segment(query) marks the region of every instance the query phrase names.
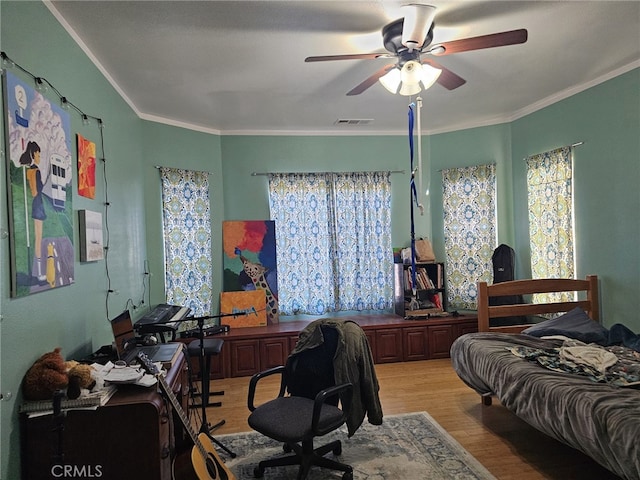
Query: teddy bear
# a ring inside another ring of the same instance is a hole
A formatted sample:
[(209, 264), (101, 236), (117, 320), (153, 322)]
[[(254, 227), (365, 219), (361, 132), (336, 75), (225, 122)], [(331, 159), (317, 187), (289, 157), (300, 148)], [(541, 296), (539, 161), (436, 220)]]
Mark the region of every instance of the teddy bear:
[(53, 351), (43, 354), (28, 370), (23, 380), (23, 395), (26, 400), (47, 400), (52, 399), (56, 391), (66, 389), (66, 396), (70, 399), (77, 399), (81, 394), (82, 389), (90, 390), (95, 386), (96, 382), (92, 375), (93, 370), (91, 366), (72, 360), (65, 362), (61, 354), (61, 348), (57, 347)]
[(91, 366), (86, 364), (82, 364), (76, 361), (72, 360), (66, 362), (68, 378), (67, 397), (70, 399), (77, 399), (81, 394), (83, 389), (91, 390), (96, 384), (96, 380), (94, 379), (92, 374), (93, 370)]
[(53, 398), (54, 393), (67, 387), (69, 382), (69, 378), (67, 370), (67, 366), (61, 354), (61, 348), (57, 347), (53, 351), (45, 353), (38, 359), (34, 363), (27, 371), (23, 380), (23, 395), (26, 400), (45, 400)]

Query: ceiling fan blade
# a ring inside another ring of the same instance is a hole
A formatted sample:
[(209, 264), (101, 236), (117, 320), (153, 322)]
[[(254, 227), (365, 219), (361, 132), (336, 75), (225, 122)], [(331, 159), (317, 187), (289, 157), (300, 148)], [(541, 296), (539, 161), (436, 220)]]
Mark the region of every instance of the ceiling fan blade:
[(519, 29), (517, 30), (507, 31), (498, 33), (445, 42), (433, 45), (429, 47), (428, 52), (434, 55), (441, 56), (474, 50), (526, 43), (528, 37), (528, 33), (526, 29)]
[(456, 89), (466, 83), (466, 80), (454, 73), (450, 70), (436, 62), (430, 59), (423, 59), (422, 62), (424, 64), (428, 64), (433, 67), (442, 70), (441, 74), (436, 81), (438, 83), (447, 89), (450, 90)]
[(352, 96), (360, 94), (373, 85), (378, 81), (378, 79), (384, 75), (392, 69), (397, 66), (394, 64), (388, 64), (376, 72), (358, 85), (351, 90), (345, 95)]
[(353, 54), (339, 55), (317, 56), (312, 56), (305, 58), (305, 62), (319, 62), (323, 61), (344, 60), (370, 59), (385, 58), (391, 58), (392, 56), (387, 53), (371, 53), (369, 54)]

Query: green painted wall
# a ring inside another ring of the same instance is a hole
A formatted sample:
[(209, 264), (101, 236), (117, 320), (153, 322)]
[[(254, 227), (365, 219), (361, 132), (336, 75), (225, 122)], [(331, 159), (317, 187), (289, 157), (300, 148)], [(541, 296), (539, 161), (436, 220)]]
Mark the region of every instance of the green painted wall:
[(441, 173), (442, 169), (496, 163), (497, 190), (498, 242), (514, 246), (512, 227), (512, 208), (510, 136), (510, 128), (508, 124), (490, 126), (436, 135), (430, 137), (431, 149), (431, 183), (430, 193), (432, 204), (433, 239), (436, 257), (444, 259), (444, 231), (442, 201), (442, 177)]
[[(109, 299), (109, 312), (113, 314), (124, 309), (127, 298), (139, 295), (142, 279), (142, 268), (146, 250), (142, 181), (142, 165), (141, 122), (49, 12), (41, 2), (1, 2), (1, 48), (19, 64), (37, 76), (45, 77), (65, 96), (87, 114), (102, 118), (104, 122), (105, 152), (109, 199), (109, 225), (110, 229), (109, 272), (113, 288), (121, 293)], [(18, 407), (21, 400), (20, 383), (23, 375), (36, 358), (58, 346), (66, 357), (80, 358), (110, 340), (111, 336), (105, 305), (107, 285), (104, 261), (81, 264), (77, 252), (75, 266), (75, 284), (19, 299), (10, 299), (8, 277), (9, 241), (3, 238), (0, 243), (2, 270), (2, 290), (0, 298), (0, 311), (2, 315), (0, 357), (2, 392), (6, 395), (11, 392), (11, 399), (0, 402), (2, 479), (19, 479), (19, 450)], [(82, 198), (73, 193), (73, 209), (87, 209), (103, 212), (105, 190), (102, 173), (98, 173), (96, 201)], [(71, 112), (71, 134), (80, 133), (100, 146), (99, 128), (95, 125), (83, 126), (79, 115)], [(7, 228), (7, 209), (5, 191), (5, 171), (2, 167), (0, 216), (3, 230)], [(79, 245), (77, 222), (74, 228), (74, 244)]]
[(162, 229), (161, 188), (157, 166), (180, 168), (210, 172), (210, 200), (212, 231), (213, 291), (213, 313), (219, 313), (219, 297), (216, 293), (222, 290), (222, 271), (220, 267), (222, 260), (221, 231), (224, 212), (220, 140), (219, 136), (176, 128), (145, 121), (142, 128), (142, 139), (144, 146), (144, 189), (145, 193), (144, 206), (146, 221), (147, 242), (150, 279), (151, 306), (164, 301), (164, 262)]
[[(153, 305), (164, 300), (160, 206), (160, 190), (156, 165), (192, 168), (211, 172), (214, 235), (219, 235), (222, 216), (222, 189), (220, 137), (146, 122), (138, 118), (42, 3), (29, 1), (1, 1), (0, 6), (0, 48), (21, 66), (38, 76), (45, 77), (65, 96), (87, 114), (101, 118), (104, 122), (104, 156), (108, 183), (109, 273), (112, 288), (120, 293), (109, 297), (107, 315), (106, 306), (107, 276), (104, 262), (80, 263), (76, 252), (75, 284), (19, 299), (9, 297), (9, 240), (0, 238), (0, 383), (0, 389), (6, 398), (0, 402), (0, 478), (13, 480), (20, 477), (18, 407), (21, 402), (20, 385), (23, 375), (36, 358), (59, 345), (65, 358), (80, 358), (113, 340), (108, 319), (120, 313), (130, 300), (137, 305), (145, 294), (145, 302)], [(86, 209), (104, 212), (105, 188), (102, 163), (98, 162), (96, 200), (88, 200), (73, 193), (73, 210)], [(97, 144), (99, 158), (101, 141), (97, 125), (83, 126), (79, 115), (71, 112), (71, 133), (80, 133)], [(5, 172), (3, 167), (0, 171), (0, 229), (8, 230)], [(151, 301), (143, 286), (146, 259), (151, 273)], [(219, 245), (214, 242), (212, 257), (221, 258)], [(214, 279), (214, 291), (219, 291), (221, 275)], [(77, 222), (74, 228), (74, 244), (79, 245)], [(133, 316), (141, 315), (144, 309), (138, 309)]]
[[(408, 138), (401, 136), (368, 136), (364, 137), (340, 136), (323, 137), (319, 136), (282, 137), (278, 136), (224, 136), (222, 142), (225, 218), (229, 220), (269, 219), (268, 190), (268, 180), (266, 176), (252, 176), (252, 173), (279, 172), (405, 170), (391, 175), (392, 185), (392, 240), (394, 246), (407, 246), (410, 238), (409, 201), (410, 163)], [(416, 218), (416, 236), (428, 236), (430, 226), (424, 218)]]
[[(150, 305), (164, 300), (159, 180), (156, 164), (210, 171), (213, 233), (212, 257), (215, 264), (222, 260), (220, 237), (222, 220), (268, 218), (267, 179), (251, 172), (286, 171), (406, 170), (404, 174), (393, 174), (393, 245), (403, 246), (409, 242), (409, 154), (406, 136), (330, 136), (215, 136), (139, 120), (41, 2), (0, 1), (0, 48), (34, 74), (45, 77), (81, 109), (104, 120), (105, 153), (109, 196), (109, 274), (113, 288), (121, 292), (108, 300), (109, 317), (124, 309), (128, 299), (137, 304), (143, 295), (144, 267), (148, 260), (151, 290)], [(512, 245), (517, 251), (518, 276), (527, 277), (528, 243), (524, 156), (577, 141), (586, 142), (576, 150), (576, 216), (578, 276), (596, 272), (602, 279), (604, 325), (622, 322), (638, 332), (640, 324), (633, 301), (640, 290), (639, 246), (640, 176), (640, 70), (637, 69), (514, 122), (423, 138), (424, 189), (430, 188), (431, 206), (423, 217), (417, 216), (416, 235), (432, 237), (437, 256), (443, 257), (440, 169), (489, 162), (497, 163), (499, 240)], [(74, 285), (16, 300), (9, 298), (8, 265), (8, 240), (0, 238), (0, 391), (12, 397), (0, 402), (0, 478), (19, 478), (19, 434), (17, 418), (20, 382), (26, 370), (40, 354), (60, 345), (66, 357), (79, 357), (112, 340), (105, 305), (107, 282), (104, 262), (80, 263), (76, 257)], [(105, 188), (100, 168), (96, 201), (73, 196), (74, 209), (103, 210)], [(83, 126), (78, 116), (72, 115), (71, 130), (99, 143), (99, 131), (95, 125)], [(0, 169), (0, 229), (8, 229), (4, 168)], [(221, 288), (221, 272), (214, 272), (214, 292)], [(79, 242), (76, 224), (73, 240)]]
[(526, 197), (525, 156), (582, 141), (583, 145), (576, 147), (574, 160), (576, 256), (577, 276), (581, 278), (589, 274), (598, 274), (600, 278), (601, 299), (604, 325), (623, 323), (636, 331), (640, 331), (640, 322), (636, 304), (640, 285), (640, 154), (640, 69), (636, 69), (548, 107), (514, 122), (512, 126), (513, 161), (514, 220), (518, 258), (519, 272), (523, 278), (529, 276), (528, 225)]

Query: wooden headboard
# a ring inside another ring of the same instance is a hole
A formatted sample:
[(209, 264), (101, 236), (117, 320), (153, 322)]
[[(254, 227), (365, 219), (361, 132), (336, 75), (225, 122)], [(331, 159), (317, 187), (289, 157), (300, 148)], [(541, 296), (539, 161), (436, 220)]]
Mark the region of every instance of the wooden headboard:
[[(485, 282), (478, 282), (478, 331), (483, 332), (519, 333), (531, 325), (489, 326), (489, 318), (495, 318), (544, 314), (549, 313), (567, 312), (576, 307), (580, 307), (595, 321), (599, 321), (599, 310), (598, 281), (596, 275), (588, 275), (585, 280), (569, 279), (534, 279), (510, 281), (489, 285)], [(527, 295), (537, 293), (548, 293), (551, 292), (586, 292), (586, 300), (537, 304), (522, 304), (489, 306), (489, 297)]]

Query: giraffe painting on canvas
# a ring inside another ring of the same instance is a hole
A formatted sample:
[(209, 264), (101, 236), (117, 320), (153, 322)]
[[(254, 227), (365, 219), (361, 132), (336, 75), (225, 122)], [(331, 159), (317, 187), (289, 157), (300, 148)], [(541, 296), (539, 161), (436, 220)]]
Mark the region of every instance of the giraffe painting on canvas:
[(223, 221), (224, 276), (223, 281), (223, 292), (262, 290), (265, 294), (265, 303), (261, 308), (266, 314), (267, 324), (275, 324), (279, 322), (278, 286), (276, 252), (275, 222), (270, 220), (249, 220), (245, 221)]
[(260, 289), (265, 291), (266, 298), (267, 318), (269, 319), (269, 323), (278, 323), (278, 300), (270, 288), (266, 278), (267, 269), (261, 264), (249, 261), (246, 257), (243, 256), (240, 249), (236, 248), (235, 252), (240, 258), (242, 262), (244, 272), (248, 275), (256, 289)]

